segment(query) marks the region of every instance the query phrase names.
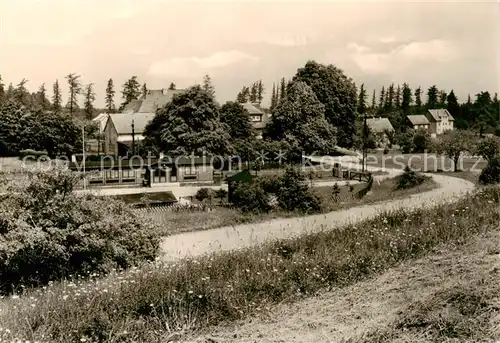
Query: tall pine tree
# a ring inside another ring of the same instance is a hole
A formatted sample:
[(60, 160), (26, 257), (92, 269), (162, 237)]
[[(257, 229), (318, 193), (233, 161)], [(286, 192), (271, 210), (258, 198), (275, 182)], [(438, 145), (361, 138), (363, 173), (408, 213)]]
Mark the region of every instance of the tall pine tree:
[(386, 95), (386, 99), (385, 108), (387, 111), (392, 111), (394, 108), (395, 92), (394, 88), (394, 84), (391, 84), (388, 88)]
[(68, 96), (68, 102), (66, 106), (69, 110), (70, 115), (74, 115), (72, 114), (79, 108), (78, 103), (77, 96), (81, 93), (82, 89), (81, 84), (80, 77), (81, 76), (74, 73), (73, 73), (66, 75), (66, 78), (68, 82), (69, 89)]
[(212, 81), (211, 77), (207, 74), (206, 74), (203, 79), (203, 83), (202, 88), (203, 90), (210, 94), (210, 96), (215, 97), (215, 89), (212, 83)]
[(148, 93), (148, 89), (146, 83), (144, 83), (142, 87), (142, 97), (144, 98), (146, 97)]
[(435, 86), (437, 85), (434, 85), (430, 87), (427, 92), (427, 101), (426, 105), (427, 109), (434, 109), (438, 107), (439, 98), (439, 92), (437, 87)]
[(381, 109), (385, 108), (385, 88), (383, 85), (382, 87), (379, 98), (379, 109)]
[(175, 83), (171, 82), (168, 89), (171, 90), (175, 90), (176, 88), (176, 87)]
[(399, 84), (398, 84), (395, 95), (395, 107), (398, 109), (402, 108), (401, 107), (401, 89)]
[(415, 91), (415, 105), (417, 113), (418, 113), (421, 111), (422, 107), (422, 91), (420, 85)]
[(39, 88), (38, 92), (36, 94), (36, 103), (38, 107), (44, 111), (49, 110), (50, 108), (50, 103), (47, 97), (46, 92), (45, 83), (42, 83), (42, 84)]
[(410, 107), (412, 103), (412, 91), (408, 84), (404, 82), (402, 90), (402, 94), (401, 109), (402, 109), (404, 114), (408, 115), (410, 111)]
[(447, 104), (446, 105), (447, 97), (447, 92), (445, 90), (441, 90), (439, 93), (439, 98), (438, 107), (441, 108), (446, 108)]
[(371, 108), (372, 112), (374, 112), (376, 108), (376, 93), (375, 89), (373, 90), (372, 99)]
[(84, 109), (87, 119), (92, 119), (94, 110), (94, 105), (93, 105), (96, 98), (96, 95), (93, 88), (94, 83), (90, 83), (85, 87), (84, 96), (85, 96), (84, 101)]
[(363, 114), (366, 112), (367, 108), (366, 100), (367, 94), (363, 84), (362, 84), (359, 92), (358, 99), (357, 110), (359, 114)]
[(132, 76), (129, 80), (128, 79), (122, 87), (122, 97), (124, 100), (120, 107), (120, 111), (121, 111), (133, 100), (134, 100), (138, 99), (141, 94), (140, 85), (138, 81), (137, 80), (137, 76)]
[(115, 108), (114, 97), (115, 96), (114, 83), (112, 78), (110, 78), (107, 83), (105, 100), (106, 106), (108, 113), (113, 113), (115, 112)]
[(286, 98), (286, 82), (284, 77), (283, 77), (280, 82), (280, 101)]
[(257, 82), (255, 82), (251, 85), (250, 92), (250, 99), (249, 99), (251, 103), (255, 103), (257, 102), (258, 94), (258, 86)]
[(259, 80), (257, 86), (257, 101), (260, 105), (261, 104), (263, 99), (264, 93), (264, 88), (262, 80)]
[(273, 83), (272, 93), (271, 96), (271, 100), (270, 109), (273, 110), (277, 104), (277, 100), (276, 87), (275, 83)]
[(52, 105), (53, 111), (57, 113), (61, 112), (62, 106), (62, 96), (58, 80), (57, 78), (53, 86)]
[(245, 103), (249, 101), (250, 99), (250, 91), (249, 87), (246, 86), (245, 85), (237, 95), (236, 101), (240, 103)]

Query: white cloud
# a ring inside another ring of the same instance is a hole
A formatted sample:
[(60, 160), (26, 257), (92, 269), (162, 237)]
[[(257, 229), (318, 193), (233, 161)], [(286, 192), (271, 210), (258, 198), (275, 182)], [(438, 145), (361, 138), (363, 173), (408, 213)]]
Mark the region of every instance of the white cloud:
[(259, 60), (259, 58), (240, 51), (233, 50), (229, 51), (223, 51), (215, 53), (206, 57), (196, 57), (173, 58), (153, 63), (150, 67), (148, 72), (150, 75), (161, 76), (179, 77), (194, 76), (198, 75), (203, 72), (213, 69), (225, 67), (240, 62), (255, 62)]
[(355, 51), (350, 54), (351, 59), (365, 72), (375, 74), (393, 71), (400, 71), (409, 68), (414, 68), (416, 63), (426, 62), (437, 63), (443, 63), (450, 62), (457, 58), (458, 50), (452, 43), (444, 40), (430, 40), (432, 41), (415, 42), (397, 47), (388, 53), (370, 53), (369, 50), (361, 49), (354, 42), (353, 46), (358, 49), (350, 48)]

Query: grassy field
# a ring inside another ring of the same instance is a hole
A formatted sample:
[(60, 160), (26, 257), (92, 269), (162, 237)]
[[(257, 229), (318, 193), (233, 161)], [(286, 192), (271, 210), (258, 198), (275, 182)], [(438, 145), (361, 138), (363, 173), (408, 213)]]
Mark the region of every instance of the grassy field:
[[(279, 210), (275, 210), (269, 213), (257, 214), (242, 213), (236, 209), (220, 207), (215, 207), (215, 211), (175, 211), (169, 212), (153, 211), (143, 214), (160, 224), (161, 235), (165, 236), (184, 232), (204, 230), (220, 227), (248, 223), (255, 223), (278, 218), (301, 216), (304, 214), (298, 213), (292, 213)], [(353, 196), (363, 187), (363, 184), (352, 185), (352, 191), (350, 186), (340, 186), (339, 192), (337, 201), (333, 195), (331, 186), (325, 187), (314, 187), (313, 190), (320, 198), (323, 204), (323, 210), (325, 213), (371, 203), (401, 198), (427, 191), (437, 188), (439, 186), (432, 180), (428, 180), (423, 184), (414, 188), (405, 190), (396, 190), (396, 179), (387, 179), (380, 183), (375, 182), (371, 192), (364, 197), (360, 199)]]
[[(389, 268), (433, 252), (444, 244), (461, 246), (476, 236), (497, 228), (500, 221), (500, 188), (487, 188), (454, 203), (443, 204), (431, 209), (415, 209), (382, 214), (373, 219), (351, 226), (268, 243), (258, 247), (183, 260), (175, 264), (154, 264), (102, 278), (95, 275), (91, 281), (79, 279), (50, 285), (47, 289), (34, 290), (21, 297), (10, 297), (0, 301), (0, 338), (4, 341), (23, 340), (64, 343), (71, 342), (166, 342), (175, 335), (181, 335), (225, 322), (239, 320), (252, 315), (266, 315), (275, 304), (295, 302), (333, 288), (345, 287), (384, 272)], [(420, 312), (432, 313), (421, 307), (416, 309), (415, 319)], [(487, 320), (494, 312), (482, 313), (482, 320)], [(454, 295), (446, 293), (443, 300)]]

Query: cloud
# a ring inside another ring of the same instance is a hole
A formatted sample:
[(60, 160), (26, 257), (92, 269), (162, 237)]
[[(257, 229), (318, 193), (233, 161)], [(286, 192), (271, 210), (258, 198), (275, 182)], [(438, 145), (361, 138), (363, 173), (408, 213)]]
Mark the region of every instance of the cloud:
[(257, 62), (259, 58), (241, 51), (233, 50), (228, 51), (223, 51), (215, 53), (206, 57), (193, 57), (173, 58), (152, 63), (149, 69), (148, 74), (156, 76), (182, 77), (195, 76), (207, 71), (228, 66), (234, 64), (244, 62)]
[(393, 71), (395, 72), (410, 68), (415, 68), (418, 63), (443, 63), (450, 62), (456, 59), (458, 55), (458, 51), (454, 45), (449, 41), (436, 39), (436, 40), (417, 42), (413, 42), (405, 45), (401, 45), (393, 49), (389, 53), (371, 52), (367, 47), (361, 47), (355, 43), (350, 44), (351, 50), (350, 58), (365, 72), (374, 74)]

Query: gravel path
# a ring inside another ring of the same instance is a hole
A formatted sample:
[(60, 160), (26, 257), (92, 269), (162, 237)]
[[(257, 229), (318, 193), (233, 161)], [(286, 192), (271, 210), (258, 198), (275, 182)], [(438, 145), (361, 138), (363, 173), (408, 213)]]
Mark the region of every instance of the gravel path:
[[(270, 240), (290, 237), (327, 228), (331, 228), (357, 222), (374, 216), (381, 212), (401, 208), (409, 209), (422, 206), (432, 206), (438, 203), (455, 200), (465, 193), (474, 189), (474, 184), (465, 180), (448, 176), (433, 174), (433, 179), (441, 186), (431, 191), (414, 195), (407, 198), (372, 204), (324, 214), (295, 218), (275, 219), (267, 222), (247, 224), (219, 228), (205, 231), (191, 232), (166, 237), (161, 244), (164, 260), (173, 260), (189, 256), (196, 256), (217, 251), (238, 249), (261, 243)], [(387, 170), (390, 174), (375, 178), (382, 179), (396, 175), (401, 171)]]

